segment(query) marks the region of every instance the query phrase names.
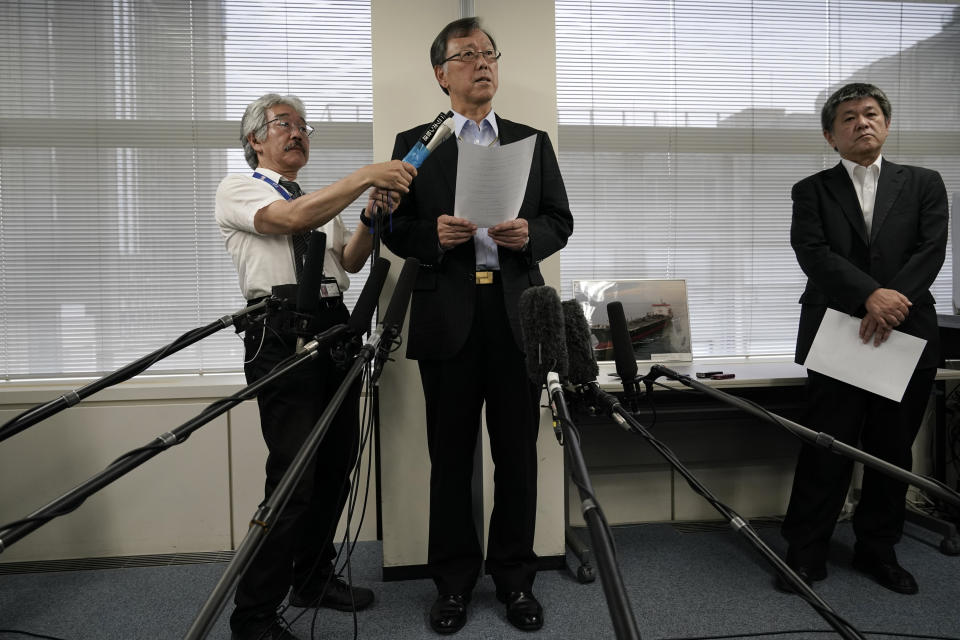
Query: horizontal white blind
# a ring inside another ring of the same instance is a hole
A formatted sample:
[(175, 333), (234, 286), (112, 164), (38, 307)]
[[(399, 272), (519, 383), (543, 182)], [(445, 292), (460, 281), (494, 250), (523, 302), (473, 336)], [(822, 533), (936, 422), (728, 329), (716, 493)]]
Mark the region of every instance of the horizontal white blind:
[[(99, 374), (112, 371), (168, 343), (189, 330), (243, 308), (236, 274), (214, 220), (214, 192), (226, 173), (250, 171), (240, 149), (240, 118), (247, 103), (266, 92), (298, 95), (306, 104), (308, 121), (317, 128), (310, 162), (298, 178), (306, 191), (319, 188), (372, 161), (370, 0), (305, 0), (192, 2), (180, 0), (16, 0), (0, 4), (0, 359), (0, 376), (8, 378)], [(231, 329), (225, 329), (151, 368), (155, 372), (204, 372), (240, 369), (243, 345)], [(360, 206), (349, 208), (344, 220), (353, 229)], [(364, 282), (361, 274), (349, 292), (355, 296)]]
[[(819, 111), (828, 94), (846, 82), (870, 82), (885, 90), (893, 105), (892, 130), (883, 154), (892, 161), (938, 169), (951, 196), (960, 190), (960, 17), (957, 3), (795, 0), (557, 0), (556, 8), (559, 157), (575, 220), (574, 234), (561, 256), (562, 296), (572, 296), (571, 281), (583, 279), (684, 279), (687, 284), (694, 356), (747, 356), (793, 354), (801, 291), (806, 283), (789, 243), (792, 184), (840, 161), (822, 138)], [(933, 291), (940, 313), (952, 313), (950, 251)]]

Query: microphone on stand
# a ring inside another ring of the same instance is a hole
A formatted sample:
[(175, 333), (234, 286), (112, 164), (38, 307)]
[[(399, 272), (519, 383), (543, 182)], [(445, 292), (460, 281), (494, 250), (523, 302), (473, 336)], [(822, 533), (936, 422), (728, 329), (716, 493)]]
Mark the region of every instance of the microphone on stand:
[[(613, 537), (590, 480), (580, 443), (580, 436), (567, 405), (561, 378), (570, 375), (589, 377), (591, 367), (578, 346), (576, 355), (570, 354), (566, 339), (566, 310), (553, 287), (538, 286), (526, 289), (521, 295), (519, 303), (521, 329), (524, 345), (528, 375), (536, 384), (542, 384), (545, 377), (554, 419), (554, 429), (558, 442), (562, 445), (570, 467), (570, 474), (580, 496), (583, 516), (588, 528), (598, 562), (603, 590), (617, 638), (626, 640), (639, 639), (640, 635), (618, 565)], [(587, 339), (588, 358), (592, 358), (592, 347)]]
[(379, 257), (372, 262), (369, 274), (348, 321), (348, 327), (356, 337), (370, 331), (372, 318), (376, 309), (381, 291), (386, 281), (391, 265), (390, 261), (385, 258)]
[(564, 332), (564, 317), (559, 297), (556, 291), (548, 286), (536, 286), (526, 289), (521, 295), (519, 301), (519, 317), (528, 378), (542, 387), (546, 382), (554, 416), (553, 427), (558, 442), (563, 445), (563, 434), (560, 423), (564, 419), (569, 419), (560, 384), (560, 376), (566, 378), (568, 371), (568, 355), (563, 338)]
[(616, 370), (624, 389), (624, 399), (631, 411), (636, 411), (637, 399), (639, 395), (639, 387), (637, 383), (637, 377), (638, 369), (624, 312), (622, 303), (618, 301), (607, 303), (608, 320), (614, 352)]
[(522, 340), (524, 345), (526, 366), (529, 378), (535, 383), (544, 385), (548, 372), (552, 371), (565, 378), (568, 371), (568, 356), (566, 346), (563, 341), (564, 329), (564, 317), (559, 297), (554, 289), (548, 286), (536, 286), (525, 289), (519, 300), (519, 316)]
[(419, 261), (415, 258), (409, 256), (405, 260), (392, 295), (381, 322), (382, 337), (378, 346), (374, 367), (373, 381), (377, 379), (393, 348), (394, 343), (399, 339), (419, 268)]

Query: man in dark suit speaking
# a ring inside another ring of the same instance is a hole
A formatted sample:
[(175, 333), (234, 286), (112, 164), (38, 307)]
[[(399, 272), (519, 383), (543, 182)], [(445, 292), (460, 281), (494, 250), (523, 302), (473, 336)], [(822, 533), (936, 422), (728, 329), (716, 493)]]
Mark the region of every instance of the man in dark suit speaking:
[[(796, 362), (803, 364), (827, 307), (861, 317), (859, 338), (881, 348), (893, 329), (928, 340), (900, 404), (808, 369), (808, 426), (856, 447), (858, 443), (868, 453), (909, 470), (912, 462), (911, 446), (921, 424), (939, 358), (938, 331), (934, 300), (929, 290), (944, 262), (948, 225), (947, 194), (939, 173), (919, 167), (894, 164), (880, 155), (891, 121), (891, 105), (883, 92), (873, 85), (856, 83), (844, 86), (827, 99), (821, 114), (824, 137), (841, 156), (841, 163), (797, 183), (792, 189), (793, 209), (791, 243), (808, 282), (800, 300), (802, 306), (797, 339)], [(789, 544), (787, 562), (808, 583), (826, 578), (828, 544), (850, 483), (852, 461), (823, 449), (805, 444), (798, 459), (791, 497), (782, 532)], [(905, 514), (906, 485), (866, 467), (859, 502), (852, 520), (856, 539), (852, 566), (895, 592), (911, 594), (919, 590), (913, 576), (898, 563), (894, 547), (901, 537)]]
[[(439, 594), (430, 611), (430, 626), (439, 633), (454, 633), (464, 625), (471, 593), (484, 560), (470, 502), (473, 458), (484, 403), (494, 469), (495, 490), (486, 559), (500, 601), (506, 603), (508, 620), (520, 630), (538, 630), (543, 624), (543, 610), (532, 593), (537, 558), (533, 550), (536, 511), (538, 408), (540, 389), (527, 378), (519, 322), (518, 298), (527, 287), (545, 284), (537, 263), (564, 247), (574, 224), (554, 151), (547, 133), (495, 116), (491, 103), (497, 90), (499, 54), (493, 39), (474, 17), (447, 24), (434, 41), (429, 54), (439, 86), (449, 95), (457, 134), (444, 142), (426, 159), (386, 229), (383, 242), (400, 257), (417, 257), (421, 265), (412, 297), (407, 356), (418, 361), (425, 396), (428, 445), (431, 463), (428, 564)], [(535, 148), (524, 198), (515, 218), (488, 228), (479, 228), (468, 220), (453, 216), (459, 144), (504, 145), (536, 135)], [(393, 158), (403, 158), (429, 125), (423, 125), (397, 135)]]

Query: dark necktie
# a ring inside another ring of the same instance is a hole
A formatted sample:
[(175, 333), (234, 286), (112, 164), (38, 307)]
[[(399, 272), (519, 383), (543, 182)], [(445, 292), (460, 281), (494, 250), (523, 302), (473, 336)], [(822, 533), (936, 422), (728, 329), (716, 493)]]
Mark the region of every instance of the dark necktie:
[[(305, 256), (307, 251), (309, 232), (293, 234), (291, 237), (294, 251), (295, 269), (297, 281), (300, 281)], [(293, 199), (300, 197), (302, 195), (302, 191), (296, 182), (280, 179), (279, 184), (290, 193)]]

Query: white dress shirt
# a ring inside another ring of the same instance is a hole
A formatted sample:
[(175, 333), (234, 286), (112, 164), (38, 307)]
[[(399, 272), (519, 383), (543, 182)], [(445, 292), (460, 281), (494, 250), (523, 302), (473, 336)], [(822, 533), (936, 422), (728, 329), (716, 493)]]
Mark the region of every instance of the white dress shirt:
[[(247, 300), (269, 295), (273, 286), (296, 283), (296, 278), (291, 235), (259, 234), (254, 227), (254, 217), (260, 209), (283, 197), (274, 187), (262, 180), (254, 177), (252, 169), (249, 173), (229, 175), (222, 180), (217, 190), (215, 202), (215, 217), (225, 241), (226, 249), (232, 258), (238, 273), (241, 291)], [(338, 215), (317, 229), (327, 234), (324, 261), (324, 275), (334, 277), (343, 292), (349, 287), (349, 278), (342, 266), (343, 249), (352, 235)], [(279, 173), (260, 167), (256, 171), (276, 182), (281, 178)]]
[(875, 204), (877, 186), (881, 167), (882, 155), (878, 157), (870, 166), (863, 166), (846, 159), (840, 159), (852, 181), (862, 210), (868, 238), (871, 234), (873, 213)]

